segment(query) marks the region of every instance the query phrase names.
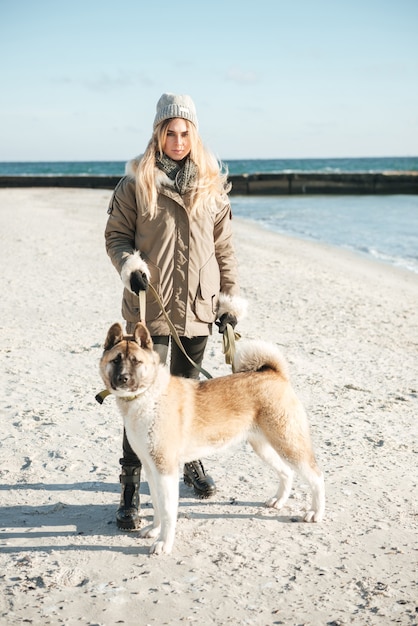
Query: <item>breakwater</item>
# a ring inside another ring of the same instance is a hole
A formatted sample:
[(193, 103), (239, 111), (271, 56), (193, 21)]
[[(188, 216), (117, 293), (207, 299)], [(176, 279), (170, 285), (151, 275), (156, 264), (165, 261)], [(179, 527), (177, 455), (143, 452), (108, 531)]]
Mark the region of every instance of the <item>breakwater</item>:
[(238, 176), (231, 176), (232, 192), (237, 195), (273, 195), (328, 194), (418, 194), (418, 172), (396, 173), (310, 173), (257, 174)]
[[(343, 173), (262, 173), (243, 175), (232, 175), (228, 178), (232, 184), (231, 195), (272, 195), (357, 194), (418, 194), (418, 172)], [(28, 176), (0, 176), (0, 187), (44, 187), (114, 189), (121, 177), (120, 176), (80, 175)]]

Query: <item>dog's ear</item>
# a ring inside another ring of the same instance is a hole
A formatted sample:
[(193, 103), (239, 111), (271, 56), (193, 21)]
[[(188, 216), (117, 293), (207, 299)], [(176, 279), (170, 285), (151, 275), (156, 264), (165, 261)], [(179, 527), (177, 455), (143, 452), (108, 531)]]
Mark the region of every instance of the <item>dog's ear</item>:
[(105, 351), (109, 350), (123, 339), (123, 331), (122, 326), (118, 323), (114, 323), (110, 328), (107, 335), (104, 346)]
[(136, 325), (134, 332), (134, 339), (142, 348), (152, 350), (153, 346), (152, 340), (149, 332), (145, 325), (140, 322), (139, 321)]

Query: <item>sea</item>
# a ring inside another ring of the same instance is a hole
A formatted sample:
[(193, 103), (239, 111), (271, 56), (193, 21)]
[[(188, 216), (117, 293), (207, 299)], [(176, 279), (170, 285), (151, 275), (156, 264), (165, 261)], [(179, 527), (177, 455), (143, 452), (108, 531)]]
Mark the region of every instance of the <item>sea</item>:
[[(269, 230), (350, 250), (362, 255), (418, 274), (418, 195), (351, 195), (231, 196), (232, 214), (258, 224)], [(418, 157), (312, 159), (263, 159), (229, 160), (224, 161), (231, 175), (262, 173), (290, 173), (317, 172), (322, 173), (367, 172), (371, 173), (392, 172), (418, 172)], [(124, 172), (124, 161), (76, 161), (72, 162), (0, 162), (0, 176), (48, 175), (52, 176), (69, 175), (95, 175), (122, 176)]]

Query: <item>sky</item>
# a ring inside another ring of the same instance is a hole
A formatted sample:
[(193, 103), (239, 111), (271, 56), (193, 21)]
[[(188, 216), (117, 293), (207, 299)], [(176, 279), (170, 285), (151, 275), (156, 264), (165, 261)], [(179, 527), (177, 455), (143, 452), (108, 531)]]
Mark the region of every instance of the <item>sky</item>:
[(377, 156), (418, 156), (418, 0), (180, 0), (70, 0), (0, 0), (0, 161), (51, 161), (126, 160), (144, 151), (151, 135), (156, 103), (162, 93), (190, 94), (196, 104), (201, 138), (220, 159), (373, 157)]

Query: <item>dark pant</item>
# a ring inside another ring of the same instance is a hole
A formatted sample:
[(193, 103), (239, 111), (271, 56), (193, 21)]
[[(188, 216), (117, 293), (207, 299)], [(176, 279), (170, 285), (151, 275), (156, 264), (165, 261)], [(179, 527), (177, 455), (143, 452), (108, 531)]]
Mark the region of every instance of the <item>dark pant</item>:
[[(171, 339), (170, 368), (170, 373), (175, 376), (198, 379), (199, 375), (198, 369), (191, 364), (177, 345), (175, 341)], [(200, 367), (202, 363), (208, 337), (206, 336), (190, 338), (181, 337), (180, 340), (186, 352), (193, 361)], [(141, 466), (140, 461), (130, 445), (124, 429), (123, 438), (123, 456), (120, 460), (121, 465)], [(165, 364), (167, 359), (170, 341), (170, 336), (153, 336), (154, 350), (159, 354), (161, 362)]]

